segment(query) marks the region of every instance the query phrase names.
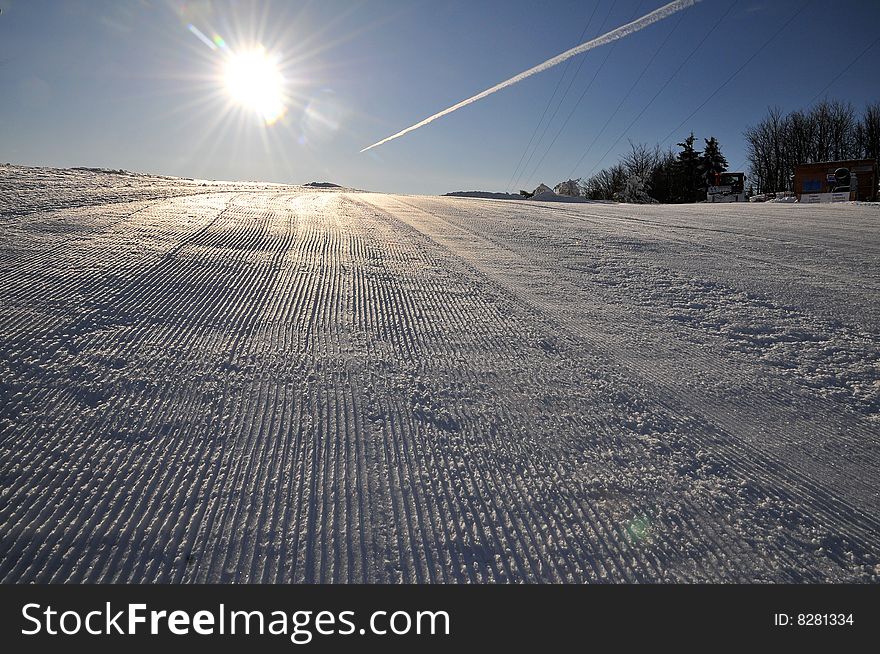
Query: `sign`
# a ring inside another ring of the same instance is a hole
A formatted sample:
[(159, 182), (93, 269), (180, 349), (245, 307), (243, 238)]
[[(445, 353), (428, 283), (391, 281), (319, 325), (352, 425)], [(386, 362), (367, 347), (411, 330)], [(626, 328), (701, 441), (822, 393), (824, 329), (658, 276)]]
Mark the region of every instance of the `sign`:
[(800, 199), (800, 203), (821, 203), (844, 202), (848, 202), (850, 199), (850, 192), (840, 192), (838, 193), (819, 193), (801, 194)]

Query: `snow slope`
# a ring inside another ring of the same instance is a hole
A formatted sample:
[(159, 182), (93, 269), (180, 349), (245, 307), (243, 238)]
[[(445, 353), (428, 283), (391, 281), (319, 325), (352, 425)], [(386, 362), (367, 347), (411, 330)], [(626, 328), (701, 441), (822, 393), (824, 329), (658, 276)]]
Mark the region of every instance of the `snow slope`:
[(6, 582), (118, 582), (879, 581), (880, 271), (879, 209), (873, 206), (740, 204), (677, 206), (541, 203), (483, 199), (408, 197), (263, 185), (217, 184), (87, 171), (54, 171), (0, 167), (0, 473), (0, 579)]

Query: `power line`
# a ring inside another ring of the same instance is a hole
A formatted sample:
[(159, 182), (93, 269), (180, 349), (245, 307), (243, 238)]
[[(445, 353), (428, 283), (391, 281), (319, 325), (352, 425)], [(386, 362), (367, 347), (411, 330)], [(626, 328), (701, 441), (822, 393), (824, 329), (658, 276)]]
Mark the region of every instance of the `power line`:
[[(552, 103), (571, 64), (571, 60), (567, 60), (565, 64), (562, 74), (559, 78), (553, 93), (548, 101), (540, 118), (536, 125), (530, 138), (505, 189), (510, 190), (527, 152), (531, 146), (538, 131)], [(599, 1), (597, 0), (577, 42), (582, 42), (587, 31), (599, 6)]]
[(744, 69), (780, 34), (802, 13), (813, 0), (807, 0), (801, 7), (799, 12), (793, 12), (791, 16), (773, 33), (769, 39), (765, 41), (761, 47), (750, 57), (720, 85), (690, 114), (661, 141), (660, 145), (662, 145), (706, 105), (713, 98)]
[[(529, 155), (517, 181), (514, 186), (518, 186), (522, 178), (522, 174), (526, 171), (541, 141), (544, 137), (567, 96), (587, 57), (581, 57), (577, 67), (551, 117), (545, 126), (532, 151)], [(614, 5), (610, 2), (608, 11), (605, 16), (597, 31), (597, 36), (601, 34), (606, 24)]]
[[(589, 177), (629, 131), (633, 126), (644, 114), (668, 86), (678, 74), (700, 49), (709, 37), (728, 16), (736, 4), (736, 1), (730, 4), (725, 12), (706, 33), (703, 37), (649, 101), (621, 133), (618, 137), (595, 164), (586, 176)], [(584, 154), (575, 165), (569, 177), (574, 174), (574, 172), (586, 156)]]
[[(684, 13), (681, 13), (672, 29), (667, 35), (641, 72), (602, 127), (595, 135), (593, 139), (580, 158), (578, 164), (585, 158), (595, 144), (598, 139), (604, 132), (610, 123), (618, 113), (631, 94), (655, 60), (677, 29), (684, 17)], [(574, 172), (574, 169), (568, 178), (571, 179)]]
[(870, 44), (858, 55), (842, 70), (818, 93), (812, 98), (808, 104), (811, 105), (844, 74), (862, 57), (880, 42), (880, 36)]
[[(879, 37), (873, 41), (854, 58), (821, 90), (806, 104), (809, 108), (821, 96), (860, 59), (879, 43), (880, 43), (880, 37)], [(750, 163), (747, 157), (738, 168), (742, 168), (746, 163)], [(732, 169), (737, 171), (737, 168)]]
[[(553, 138), (529, 176), (526, 179), (533, 177), (540, 168), (553, 146), (567, 125), (602, 70), (616, 47), (618, 42), (614, 42), (608, 50), (600, 65), (574, 105), (563, 123), (557, 131)], [(645, 0), (640, 0), (633, 14), (633, 18), (637, 16)]]
[(573, 115), (582, 100), (591, 87), (603, 67), (613, 52), (616, 42), (608, 50), (599, 68), (598, 68), (590, 82), (584, 90), (579, 98), (573, 106), (569, 114), (545, 150), (543, 154), (531, 173), (526, 179), (533, 177), (541, 165)]

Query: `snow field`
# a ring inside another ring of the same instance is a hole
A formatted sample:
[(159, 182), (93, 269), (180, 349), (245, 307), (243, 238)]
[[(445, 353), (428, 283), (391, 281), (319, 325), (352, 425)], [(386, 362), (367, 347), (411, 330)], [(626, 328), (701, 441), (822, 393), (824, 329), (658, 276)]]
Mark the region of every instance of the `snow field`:
[[(225, 184), (117, 175), (3, 167), (0, 245), (0, 468), (3, 478), (0, 579), (7, 582), (330, 582), (877, 581), (880, 390), (878, 370), (879, 211), (873, 206), (728, 205), (673, 207), (393, 196), (261, 185)], [(76, 178), (46, 193), (34, 175)]]

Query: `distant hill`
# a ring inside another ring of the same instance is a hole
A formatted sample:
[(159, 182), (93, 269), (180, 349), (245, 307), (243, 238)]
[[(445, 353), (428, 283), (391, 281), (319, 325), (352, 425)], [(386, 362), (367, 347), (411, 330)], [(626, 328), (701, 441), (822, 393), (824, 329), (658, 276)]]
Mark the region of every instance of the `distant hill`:
[(444, 194), (444, 196), (459, 197), (485, 198), (496, 199), (511, 199), (522, 200), (524, 198), (518, 194), (512, 194), (496, 192), (478, 191), (457, 191)]
[(307, 187), (322, 188), (343, 188), (339, 185), (334, 183), (328, 182), (321, 182), (313, 181), (302, 185)]

